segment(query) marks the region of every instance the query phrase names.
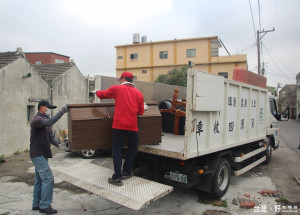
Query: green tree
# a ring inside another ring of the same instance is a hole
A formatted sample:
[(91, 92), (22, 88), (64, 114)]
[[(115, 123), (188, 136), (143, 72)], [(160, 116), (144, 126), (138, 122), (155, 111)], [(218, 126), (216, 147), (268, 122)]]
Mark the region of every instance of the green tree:
[(187, 85), (187, 67), (182, 67), (181, 70), (174, 69), (170, 71), (169, 71), (167, 75), (159, 75), (156, 81), (154, 82), (159, 83), (160, 83), (172, 85), (182, 86), (186, 87)]

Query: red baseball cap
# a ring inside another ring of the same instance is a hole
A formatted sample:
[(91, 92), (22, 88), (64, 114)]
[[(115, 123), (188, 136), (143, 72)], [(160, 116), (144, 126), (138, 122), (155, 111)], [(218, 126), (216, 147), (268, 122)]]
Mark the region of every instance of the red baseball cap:
[(133, 77), (132, 73), (128, 72), (123, 72), (120, 77), (120, 79), (123, 77), (127, 77), (131, 79), (133, 79)]

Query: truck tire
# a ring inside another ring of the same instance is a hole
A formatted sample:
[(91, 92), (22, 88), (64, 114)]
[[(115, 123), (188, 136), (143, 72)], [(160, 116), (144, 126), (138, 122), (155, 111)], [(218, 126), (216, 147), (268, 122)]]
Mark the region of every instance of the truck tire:
[(222, 158), (218, 164), (218, 166), (213, 177), (213, 182), (211, 190), (211, 195), (217, 198), (220, 198), (225, 195), (229, 186), (231, 177), (231, 168), (230, 164), (227, 159), (223, 158)]
[(98, 155), (99, 151), (97, 150), (83, 150), (79, 152), (80, 156), (84, 159), (92, 159), (96, 157)]

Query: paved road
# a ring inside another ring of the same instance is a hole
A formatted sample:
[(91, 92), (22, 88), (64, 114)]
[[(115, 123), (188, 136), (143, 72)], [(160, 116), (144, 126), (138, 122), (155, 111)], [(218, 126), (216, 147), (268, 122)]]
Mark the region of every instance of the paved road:
[(295, 152), (298, 156), (300, 159), (300, 149), (297, 149), (299, 144), (300, 126), (300, 121), (291, 119), (288, 121), (281, 121), (280, 124), (280, 133), (279, 135), (281, 140), (286, 143), (289, 148)]
[(300, 177), (300, 149), (297, 149), (299, 141), (300, 127), (300, 121), (294, 120), (287, 121), (281, 121), (280, 124), (280, 135), (279, 133), (280, 143), (279, 148), (273, 152), (272, 160), (269, 165), (260, 165), (252, 171), (258, 171), (263, 173), (270, 177), (275, 184), (277, 188), (284, 196), (287, 199), (291, 202), (296, 202), (300, 205), (300, 185), (296, 182), (295, 177)]
[[(261, 213), (254, 213), (253, 209), (242, 209), (237, 205), (231, 203), (233, 198), (249, 194), (260, 201), (261, 205), (267, 207), (267, 215), (274, 215), (274, 208), (276, 204), (274, 197), (262, 197), (259, 193), (262, 189), (274, 190), (276, 189), (281, 193), (291, 202), (298, 202), (298, 208), (300, 208), (300, 185), (298, 185), (294, 178), (296, 176), (300, 177), (300, 159), (299, 155), (300, 151), (297, 147), (299, 134), (300, 122), (295, 120), (291, 120), (286, 122), (280, 122), (281, 130), (280, 137), (281, 141), (279, 149), (274, 151), (270, 165), (261, 165), (253, 169), (241, 176), (233, 176), (227, 194), (221, 199), (226, 201), (228, 205), (227, 209), (199, 203), (199, 193), (193, 189), (188, 190), (176, 188), (172, 193), (152, 203), (146, 208), (136, 211), (121, 206), (115, 203), (93, 194), (80, 193), (76, 194), (70, 192), (59, 188), (55, 188), (53, 207), (59, 210), (59, 214), (64, 215), (79, 215), (83, 214), (87, 215), (104, 214), (110, 215), (123, 214), (149, 215), (156, 214), (201, 214), (206, 210), (210, 209), (219, 210), (225, 210), (233, 215), (263, 214)], [(4, 177), (0, 179), (0, 214), (8, 213), (11, 215), (27, 215), (38, 214), (40, 213), (31, 211), (32, 193), (33, 187), (23, 183), (16, 183), (8, 182), (9, 178)], [(82, 159), (63, 152), (56, 154), (55, 158), (50, 160), (51, 166), (71, 165), (82, 161)], [(108, 167), (107, 165), (111, 163), (111, 158), (98, 157), (91, 162)], [(81, 207), (81, 203), (88, 210), (84, 212)], [(29, 170), (33, 172), (33, 166)], [(299, 213), (292, 213), (293, 215)]]

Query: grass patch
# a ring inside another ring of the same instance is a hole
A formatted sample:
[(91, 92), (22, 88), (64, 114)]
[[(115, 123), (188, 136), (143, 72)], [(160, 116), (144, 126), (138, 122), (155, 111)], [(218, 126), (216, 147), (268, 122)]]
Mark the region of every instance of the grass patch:
[(289, 201), (285, 198), (283, 197), (279, 199), (275, 199), (276, 202), (279, 203), (289, 204)]
[(222, 207), (227, 208), (228, 207), (227, 202), (220, 199), (216, 199), (208, 195), (202, 194), (204, 195), (200, 195), (198, 199), (198, 202), (204, 204), (209, 204), (213, 206)]
[(0, 155), (0, 165), (5, 162), (4, 157), (4, 155)]
[(88, 194), (92, 194), (92, 193), (88, 191), (76, 186), (64, 181), (59, 183), (58, 183), (53, 186), (56, 188), (58, 188), (72, 192), (74, 194), (80, 194), (84, 193)]
[(19, 155), (20, 153), (20, 151), (18, 149), (15, 153), (14, 151), (14, 155)]
[[(69, 183), (63, 181), (63, 182), (58, 183), (53, 186), (56, 188), (58, 188), (69, 191), (75, 194), (82, 194), (80, 193), (92, 194), (92, 193)], [(15, 175), (13, 180), (12, 178), (10, 181), (11, 182), (22, 182), (27, 184), (31, 186), (33, 186), (35, 181), (35, 173), (27, 173), (23, 175)], [(2, 215), (1, 213), (0, 215)]]
[(11, 213), (7, 212), (5, 213), (0, 214), (1, 215), (9, 215)]
[(34, 184), (35, 178), (35, 174), (33, 173), (27, 173), (24, 175), (19, 175), (15, 176), (15, 178), (9, 181), (12, 182), (23, 182), (31, 186), (35, 185)]

